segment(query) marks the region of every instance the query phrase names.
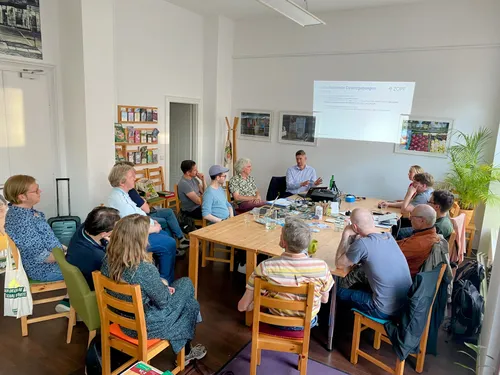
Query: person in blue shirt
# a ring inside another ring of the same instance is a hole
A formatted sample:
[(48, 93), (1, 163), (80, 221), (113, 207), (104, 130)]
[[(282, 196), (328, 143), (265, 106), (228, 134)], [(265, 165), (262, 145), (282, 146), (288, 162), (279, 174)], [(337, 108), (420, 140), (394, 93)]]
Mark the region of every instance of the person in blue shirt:
[(227, 200), (226, 192), (223, 187), (224, 186), (229, 169), (218, 165), (213, 165), (209, 170), (209, 174), (211, 178), (211, 184), (205, 191), (203, 195), (202, 208), (202, 214), (203, 218), (213, 223), (219, 222), (233, 216), (233, 210), (231, 205)]
[(297, 164), (289, 168), (286, 173), (286, 188), (287, 196), (300, 193), (307, 192), (311, 186), (319, 186), (322, 182), (322, 178), (317, 178), (315, 169), (313, 167), (306, 165), (307, 157), (305, 151), (300, 150), (296, 152), (296, 162)]
[(92, 276), (92, 272), (101, 269), (102, 264), (106, 251), (106, 246), (109, 241), (109, 237), (115, 225), (120, 219), (119, 211), (113, 208), (100, 206), (93, 209), (88, 215), (85, 221), (77, 230), (71, 239), (68, 248), (66, 259), (69, 263), (77, 267), (82, 273), (92, 291), (94, 290), (94, 285)]
[[(147, 216), (145, 212), (138, 207), (129, 197), (128, 192), (135, 187), (135, 178), (136, 174), (135, 170), (132, 166), (122, 163), (118, 163), (112, 169), (108, 177), (109, 182), (113, 188), (108, 199), (108, 206), (118, 210), (121, 218), (134, 214), (138, 214), (142, 216)], [(149, 218), (150, 225), (149, 230), (149, 246), (148, 250), (157, 257), (160, 275), (170, 283), (174, 281), (174, 273), (176, 253), (176, 242), (167, 232), (163, 231), (160, 224), (153, 219)]]

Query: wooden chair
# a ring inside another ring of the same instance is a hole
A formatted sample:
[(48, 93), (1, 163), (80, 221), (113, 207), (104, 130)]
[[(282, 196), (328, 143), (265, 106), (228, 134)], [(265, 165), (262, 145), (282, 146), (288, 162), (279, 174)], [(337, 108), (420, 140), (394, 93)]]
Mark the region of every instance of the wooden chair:
[(448, 247), (450, 259), (451, 259), (452, 254), (455, 247), (456, 233), (457, 232), (453, 231), (450, 236), (448, 240)]
[[(147, 178), (152, 181), (155, 188), (157, 192), (162, 192), (166, 190), (165, 183), (163, 167), (161, 166), (154, 168), (147, 168), (148, 177)], [(162, 197), (164, 201), (162, 207), (169, 208), (175, 207), (176, 202), (175, 201), (175, 197)]]
[(136, 182), (141, 179), (149, 178), (148, 177), (148, 169), (146, 168), (137, 170), (135, 170), (136, 174)]
[(232, 204), (234, 200), (234, 199), (229, 189), (229, 181), (226, 181), (225, 189), (226, 193), (227, 201)]
[[(394, 375), (403, 375), (405, 362), (397, 358), (395, 368), (392, 368), (365, 352), (359, 349), (361, 332), (369, 328), (375, 331), (373, 346), (376, 350), (380, 349), (381, 341), (385, 342), (392, 345), (390, 340), (386, 333), (384, 326), (387, 320), (373, 318), (354, 310), (355, 317), (350, 360), (352, 364), (357, 364), (359, 355), (377, 366)], [(428, 337), (433, 305), (444, 273), (447, 265), (442, 264), (436, 286), (436, 288), (427, 319), (427, 322), (420, 340), (419, 350), (418, 354), (409, 354), (417, 359), (415, 372), (420, 373), (423, 371)]]
[[(93, 277), (101, 321), (102, 375), (114, 375), (120, 373), (137, 361), (143, 361), (147, 363), (154, 357), (170, 346), (169, 341), (158, 339), (148, 340), (140, 285), (119, 284), (102, 275), (100, 271), (93, 271)], [(113, 372), (111, 371), (110, 348), (115, 348), (133, 357)], [(171, 371), (174, 375), (185, 369), (185, 352), (184, 348), (177, 354), (177, 367)], [(137, 331), (138, 339), (133, 339), (122, 332), (120, 326)], [(111, 296), (109, 292), (118, 293), (131, 298), (132, 302), (128, 302)], [(135, 317), (129, 318), (116, 314), (112, 309), (127, 312)]]
[(456, 217), (460, 214), (460, 207), (457, 201), (454, 201), (454, 202), (450, 210), (449, 211), (449, 215), (451, 218)]
[[(63, 300), (66, 296), (66, 285), (64, 280), (52, 282), (42, 282), (29, 279), (30, 289), (33, 299), (33, 306), (42, 304), (51, 303)], [(28, 325), (31, 324), (59, 318), (68, 318), (68, 325), (73, 326), (70, 321), (70, 311), (67, 312), (57, 313), (31, 318), (25, 316), (21, 317), (21, 324), (22, 336), (28, 336)], [(64, 294), (53, 297), (34, 299), (35, 295), (50, 292), (57, 291), (59, 290), (63, 290)], [(16, 268), (19, 260), (19, 252), (13, 241), (9, 239), (10, 245)]]
[[(314, 284), (310, 283), (295, 287), (287, 287), (275, 285), (264, 281), (259, 277), (255, 277), (254, 296), (251, 360), (250, 367), (250, 375), (256, 375), (257, 371), (257, 367), (261, 361), (261, 350), (268, 350), (293, 353), (299, 354), (298, 369), (301, 375), (307, 374), (308, 353), (309, 349), (311, 324), (314, 295)], [(263, 296), (261, 293), (264, 290), (279, 293), (285, 293), (301, 295), (306, 295), (306, 299), (299, 301), (286, 300)], [(286, 317), (274, 315), (267, 312), (269, 308), (291, 310), (305, 313), (303, 317)], [(291, 327), (298, 326), (303, 326), (305, 330), (299, 331), (289, 331), (274, 327), (275, 325)]]

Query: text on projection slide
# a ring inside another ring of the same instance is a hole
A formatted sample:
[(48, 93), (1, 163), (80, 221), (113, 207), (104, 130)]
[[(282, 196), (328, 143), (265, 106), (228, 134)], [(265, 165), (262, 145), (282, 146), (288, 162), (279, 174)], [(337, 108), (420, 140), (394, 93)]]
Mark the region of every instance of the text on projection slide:
[(412, 105), (415, 86), (415, 82), (373, 82), (351, 81), (314, 81), (314, 96), (313, 111), (316, 118), (316, 136), (320, 138), (331, 138), (366, 141), (398, 143), (401, 131), (402, 115), (411, 114)]

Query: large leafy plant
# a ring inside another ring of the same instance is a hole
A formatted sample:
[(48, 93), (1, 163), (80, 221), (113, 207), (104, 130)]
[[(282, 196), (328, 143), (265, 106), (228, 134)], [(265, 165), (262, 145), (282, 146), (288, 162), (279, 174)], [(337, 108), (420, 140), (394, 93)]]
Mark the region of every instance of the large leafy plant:
[(450, 167), (450, 171), (445, 178), (445, 186), (452, 191), (458, 196), (458, 202), (461, 208), (466, 210), (473, 209), (481, 203), (496, 204), (500, 203), (500, 197), (490, 190), (490, 183), (495, 181), (500, 182), (500, 168), (496, 167), (491, 163), (486, 162), (484, 155), (485, 149), (492, 136), (491, 131), (486, 128), (481, 128), (470, 135), (459, 131), (456, 132), (458, 135), (456, 144), (449, 148)]

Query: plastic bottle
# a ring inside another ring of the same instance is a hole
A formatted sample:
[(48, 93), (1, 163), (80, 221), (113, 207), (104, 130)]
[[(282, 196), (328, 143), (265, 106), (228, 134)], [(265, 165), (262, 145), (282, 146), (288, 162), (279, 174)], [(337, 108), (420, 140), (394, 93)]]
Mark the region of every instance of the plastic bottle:
[(316, 206), (315, 211), (315, 216), (317, 216), (319, 220), (322, 220), (323, 218), (323, 209), (321, 205), (317, 205), (319, 206)]

